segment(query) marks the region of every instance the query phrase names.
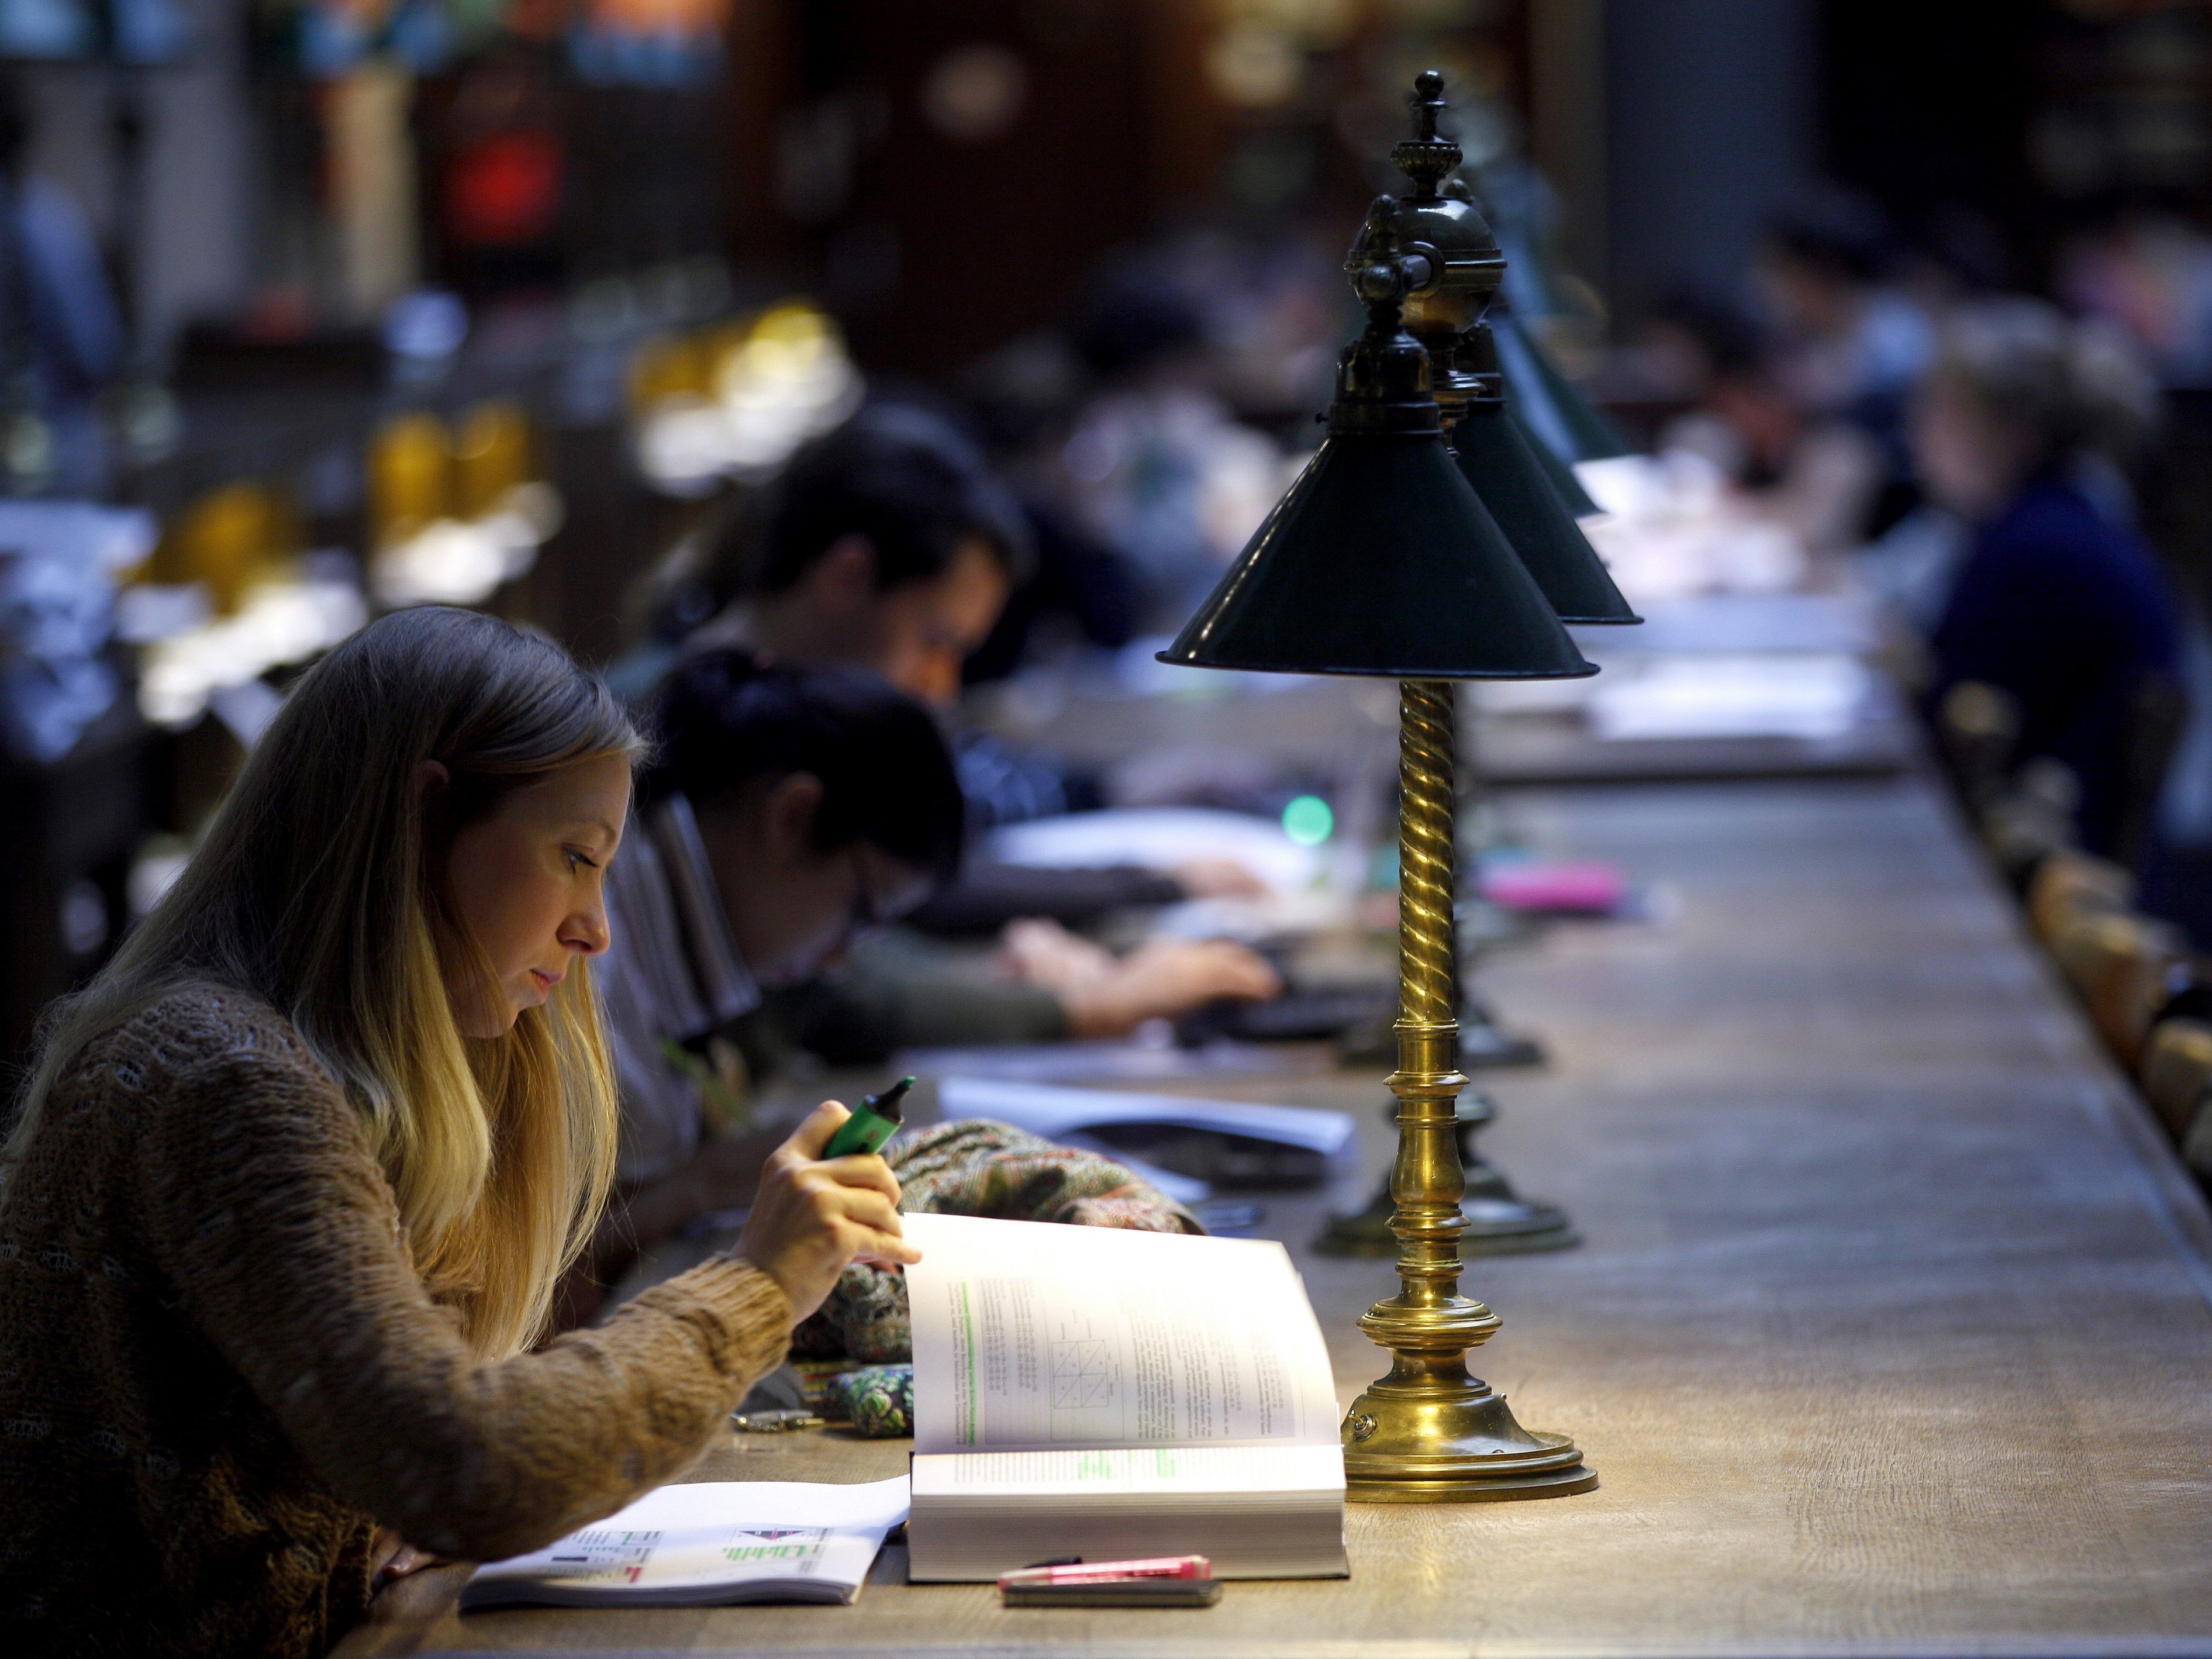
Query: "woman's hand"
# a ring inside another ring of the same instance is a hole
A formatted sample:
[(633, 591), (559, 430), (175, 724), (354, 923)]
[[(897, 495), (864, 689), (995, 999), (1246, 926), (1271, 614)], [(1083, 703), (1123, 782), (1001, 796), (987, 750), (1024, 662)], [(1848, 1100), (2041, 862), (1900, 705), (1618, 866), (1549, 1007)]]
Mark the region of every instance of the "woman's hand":
[(899, 1186), (881, 1156), (860, 1153), (823, 1162), (820, 1152), (850, 1114), (841, 1103), (824, 1101), (765, 1162), (738, 1251), (776, 1282), (791, 1305), (794, 1320), (805, 1319), (819, 1307), (847, 1265), (855, 1260), (902, 1266), (921, 1261), (921, 1252), (903, 1241), (897, 1211)]

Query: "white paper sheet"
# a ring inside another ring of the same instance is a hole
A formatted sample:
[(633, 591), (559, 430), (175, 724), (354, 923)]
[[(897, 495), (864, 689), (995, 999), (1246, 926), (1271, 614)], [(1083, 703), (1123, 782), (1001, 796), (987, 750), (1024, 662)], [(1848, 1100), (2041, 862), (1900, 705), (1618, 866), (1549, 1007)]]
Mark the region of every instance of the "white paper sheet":
[(769, 1598), (780, 1591), (800, 1600), (848, 1601), (865, 1579), (885, 1533), (906, 1520), (910, 1499), (908, 1479), (902, 1476), (879, 1482), (844, 1485), (773, 1482), (705, 1482), (670, 1484), (542, 1550), (481, 1567), (464, 1592), (465, 1607), (532, 1601), (588, 1604), (706, 1602)]

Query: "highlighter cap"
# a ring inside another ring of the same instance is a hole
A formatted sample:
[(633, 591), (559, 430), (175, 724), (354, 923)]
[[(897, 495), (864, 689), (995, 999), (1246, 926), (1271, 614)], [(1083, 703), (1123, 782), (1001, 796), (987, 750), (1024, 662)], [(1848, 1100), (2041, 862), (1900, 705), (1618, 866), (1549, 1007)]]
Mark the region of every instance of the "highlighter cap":
[(902, 1099), (918, 1079), (913, 1076), (907, 1076), (878, 1095), (867, 1097), (863, 1103), (864, 1107), (885, 1121), (895, 1124), (902, 1122)]

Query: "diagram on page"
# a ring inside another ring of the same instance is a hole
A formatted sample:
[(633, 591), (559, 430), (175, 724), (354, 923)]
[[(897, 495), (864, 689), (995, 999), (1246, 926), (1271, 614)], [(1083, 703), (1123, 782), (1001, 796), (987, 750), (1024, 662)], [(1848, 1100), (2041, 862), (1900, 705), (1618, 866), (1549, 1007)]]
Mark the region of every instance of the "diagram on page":
[(1062, 1316), (1050, 1346), (1052, 1429), (1054, 1439), (1080, 1439), (1115, 1431), (1120, 1426), (1120, 1370), (1113, 1336), (1095, 1328), (1089, 1316)]

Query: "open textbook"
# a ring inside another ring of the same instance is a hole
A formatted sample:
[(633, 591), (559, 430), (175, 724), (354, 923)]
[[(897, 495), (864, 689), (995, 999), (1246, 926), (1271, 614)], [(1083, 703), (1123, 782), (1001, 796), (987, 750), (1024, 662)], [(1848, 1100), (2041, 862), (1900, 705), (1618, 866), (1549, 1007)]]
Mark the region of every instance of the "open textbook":
[(574, 1606), (689, 1606), (770, 1601), (850, 1603), (854, 1601), (886, 1534), (907, 1517), (909, 1481), (902, 1478), (852, 1486), (747, 1481), (680, 1483), (660, 1487), (611, 1516), (571, 1534), (541, 1551), (482, 1566), (459, 1598), (464, 1609), (520, 1603)]
[(924, 1261), (907, 1269), (915, 1365), (916, 1430), (908, 1570), (914, 1581), (981, 1581), (1048, 1559), (1206, 1554), (1220, 1577), (1334, 1577), (1348, 1571), (1343, 1541), (1345, 1487), (1334, 1383), (1324, 1342), (1288, 1253), (1273, 1243), (922, 1214), (902, 1218)]

